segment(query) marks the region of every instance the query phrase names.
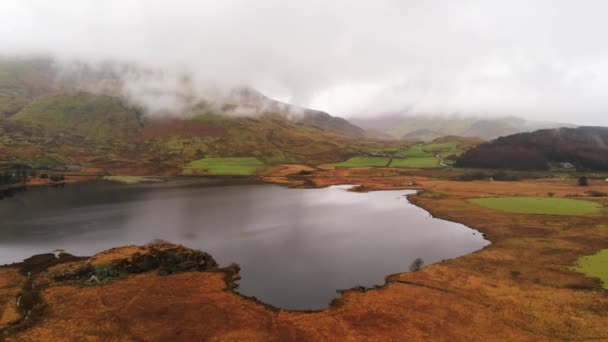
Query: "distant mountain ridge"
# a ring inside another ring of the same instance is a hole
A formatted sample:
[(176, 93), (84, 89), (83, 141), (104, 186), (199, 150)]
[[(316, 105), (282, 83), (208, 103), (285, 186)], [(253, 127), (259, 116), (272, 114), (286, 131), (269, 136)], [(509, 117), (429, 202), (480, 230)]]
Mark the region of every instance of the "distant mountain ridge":
[(378, 132), (397, 138), (429, 141), (442, 136), (453, 135), (467, 137), (476, 137), (488, 140), (507, 135), (523, 132), (528, 132), (545, 128), (574, 127), (574, 125), (561, 123), (529, 121), (521, 118), (511, 116), (507, 117), (487, 118), (431, 115), (388, 114), (372, 118), (349, 118), (351, 122), (365, 129)]
[(297, 106), (285, 103), (272, 99), (249, 87), (242, 87), (234, 90), (228, 100), (224, 108), (229, 112), (260, 115), (264, 113), (280, 113), (294, 120), (307, 123), (325, 130), (348, 135), (359, 136), (363, 136), (365, 132), (363, 129), (355, 125), (343, 118), (333, 116), (325, 112)]

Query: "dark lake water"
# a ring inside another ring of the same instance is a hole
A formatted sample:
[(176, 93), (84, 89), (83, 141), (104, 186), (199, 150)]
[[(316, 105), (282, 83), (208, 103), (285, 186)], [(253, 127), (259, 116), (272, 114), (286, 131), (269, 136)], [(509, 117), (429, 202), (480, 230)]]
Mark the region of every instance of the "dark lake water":
[(404, 196), (413, 191), (383, 191), (364, 193), (347, 192), (347, 186), (337, 186), (321, 189), (291, 189), (265, 184), (224, 184), (216, 180), (177, 180), (159, 184), (124, 185), (107, 182), (95, 182), (69, 186), (65, 188), (32, 188), (12, 198), (0, 201), (0, 264), (19, 261), (34, 254), (49, 252), (59, 247), (74, 255), (90, 255), (108, 248), (129, 244), (143, 244), (155, 239), (162, 239), (207, 251), (223, 266), (235, 261), (242, 266), (239, 291), (275, 306), (290, 309), (322, 309), (337, 295), (336, 290), (362, 286), (382, 285), (386, 275), (406, 271), (413, 260), (419, 256), (428, 264), (476, 251), (489, 243), (477, 232), (463, 225), (433, 218), (426, 211), (409, 203)]

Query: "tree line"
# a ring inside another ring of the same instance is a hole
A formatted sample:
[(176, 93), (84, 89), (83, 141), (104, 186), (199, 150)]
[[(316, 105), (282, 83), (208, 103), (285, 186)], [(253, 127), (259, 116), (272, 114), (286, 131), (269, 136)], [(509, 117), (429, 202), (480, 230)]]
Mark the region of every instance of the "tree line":
[(26, 168), (18, 168), (2, 171), (0, 171), (0, 185), (13, 185), (22, 184), (26, 183), (29, 179), (34, 178), (48, 179), (53, 182), (59, 182), (65, 180), (65, 176), (62, 174), (53, 174), (39, 173), (36, 169)]

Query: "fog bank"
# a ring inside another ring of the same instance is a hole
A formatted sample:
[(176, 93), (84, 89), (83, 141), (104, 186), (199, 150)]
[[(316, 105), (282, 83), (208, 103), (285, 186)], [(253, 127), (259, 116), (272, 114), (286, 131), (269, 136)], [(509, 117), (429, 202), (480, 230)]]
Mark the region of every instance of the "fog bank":
[[(174, 90), (191, 87), (206, 94), (247, 85), (277, 99), (343, 116), (372, 116), (387, 112), (489, 115), (518, 115), (529, 119), (571, 122), (581, 124), (607, 125), (608, 97), (603, 94), (608, 87), (608, 45), (604, 44), (608, 3), (601, 1), (503, 1), (491, 0), (449, 1), (310, 1), (302, 2), (271, 0), (259, 1), (150, 1), (4, 0), (0, 14), (0, 54), (49, 54), (62, 60), (113, 61), (136, 64), (144, 68), (167, 70), (185, 77), (157, 77), (155, 88)], [(150, 82), (127, 74), (130, 96), (134, 96)], [(148, 100), (161, 108), (175, 106), (174, 98), (163, 96), (162, 91)]]

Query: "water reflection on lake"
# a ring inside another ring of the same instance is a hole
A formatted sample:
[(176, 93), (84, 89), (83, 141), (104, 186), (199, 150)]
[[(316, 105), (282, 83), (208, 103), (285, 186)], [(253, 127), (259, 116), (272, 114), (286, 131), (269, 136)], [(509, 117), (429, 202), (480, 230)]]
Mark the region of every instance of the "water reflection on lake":
[(223, 184), (213, 180), (179, 180), (160, 184), (123, 185), (106, 182), (95, 182), (70, 186), (63, 189), (34, 188), (13, 198), (0, 201), (0, 264), (18, 261), (35, 254), (61, 248), (75, 255), (91, 255), (102, 250), (126, 244), (143, 244), (155, 239), (162, 239), (207, 251), (223, 266), (235, 261), (242, 266), (239, 291), (279, 307), (295, 309), (323, 309), (336, 295), (336, 289), (383, 284), (385, 275), (406, 271), (410, 263), (417, 257), (423, 258), (427, 264), (469, 253), (489, 244), (481, 235), (463, 225), (433, 218), (425, 211), (408, 203), (404, 196), (412, 191), (383, 191), (364, 193), (347, 192), (345, 186), (336, 186), (323, 189), (289, 189), (267, 184)]

